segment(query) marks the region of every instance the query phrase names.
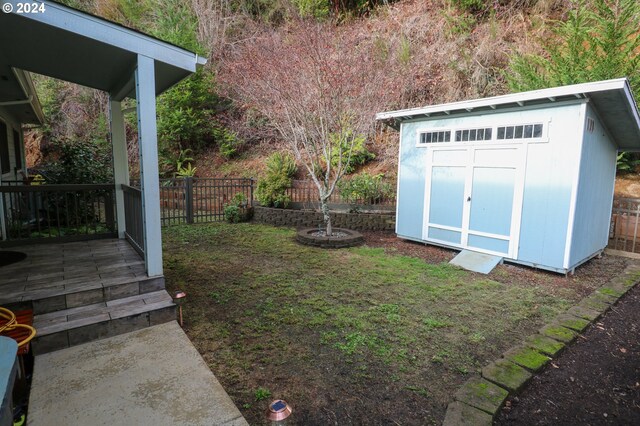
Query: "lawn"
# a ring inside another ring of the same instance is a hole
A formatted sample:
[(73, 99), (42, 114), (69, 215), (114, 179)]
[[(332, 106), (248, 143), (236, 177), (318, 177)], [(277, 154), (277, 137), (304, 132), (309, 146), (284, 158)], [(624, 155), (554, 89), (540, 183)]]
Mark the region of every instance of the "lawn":
[[(456, 389), (474, 372), (578, 300), (591, 284), (580, 285), (580, 270), (571, 280), (543, 272), (516, 273), (524, 268), (503, 266), (489, 277), (456, 269), (445, 262), (431, 263), (425, 259), (403, 255), (397, 249), (371, 246), (330, 251), (300, 246), (294, 240), (294, 230), (251, 224), (219, 224), (166, 227), (163, 232), (165, 273), (169, 291), (184, 289), (188, 295), (185, 310), (185, 330), (250, 424), (262, 424), (269, 399), (283, 398), (293, 406), (292, 424), (439, 424)], [(404, 242), (412, 247), (425, 246)], [(537, 273), (536, 279), (525, 278)]]

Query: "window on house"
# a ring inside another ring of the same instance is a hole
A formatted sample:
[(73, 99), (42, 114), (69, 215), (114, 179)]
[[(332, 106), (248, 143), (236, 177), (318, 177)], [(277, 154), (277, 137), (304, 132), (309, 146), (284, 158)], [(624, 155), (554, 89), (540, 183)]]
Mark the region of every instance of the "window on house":
[(7, 128), (6, 123), (0, 122), (0, 167), (2, 175), (10, 172), (9, 148), (8, 141)]
[(15, 158), (15, 167), (18, 169), (22, 169), (23, 165), (22, 166), (21, 146), (20, 135), (18, 131), (14, 130), (13, 131), (14, 154)]
[(455, 133), (455, 142), (478, 141), (488, 141), (492, 139), (492, 128), (479, 128), (477, 129), (457, 130)]
[(527, 124), (526, 125), (506, 126), (501, 126), (497, 128), (497, 139), (500, 140), (523, 139), (538, 139), (542, 137), (543, 129), (543, 124)]
[(451, 141), (451, 131), (447, 130), (443, 131), (424, 132), (420, 133), (420, 138), (419, 140), (420, 144), (434, 143), (449, 142)]

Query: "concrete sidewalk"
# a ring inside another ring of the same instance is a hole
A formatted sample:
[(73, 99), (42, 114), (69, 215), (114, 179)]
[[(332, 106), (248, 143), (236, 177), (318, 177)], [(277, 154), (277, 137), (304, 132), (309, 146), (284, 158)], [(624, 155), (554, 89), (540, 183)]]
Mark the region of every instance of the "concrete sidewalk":
[(92, 342), (36, 357), (28, 415), (28, 424), (34, 426), (115, 425), (248, 425), (241, 414), (176, 321), (101, 340)]

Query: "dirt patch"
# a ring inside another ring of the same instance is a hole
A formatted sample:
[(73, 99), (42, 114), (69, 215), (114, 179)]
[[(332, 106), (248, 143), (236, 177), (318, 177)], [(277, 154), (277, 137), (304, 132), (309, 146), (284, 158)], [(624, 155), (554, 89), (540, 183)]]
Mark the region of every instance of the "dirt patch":
[[(515, 282), (524, 282), (547, 287), (552, 293), (563, 296), (567, 295), (567, 290), (575, 291), (578, 300), (588, 295), (612, 277), (622, 272), (628, 263), (627, 259), (621, 257), (604, 255), (599, 258), (594, 258), (577, 268), (575, 274), (565, 275), (518, 265), (506, 263), (497, 266), (487, 277), (495, 281), (507, 284)], [(395, 253), (420, 258), (429, 263), (435, 263), (448, 262), (458, 254), (458, 250), (452, 250), (417, 242), (401, 239), (391, 232), (363, 232), (366, 245), (373, 247), (383, 247), (387, 253)]]
[(548, 425), (553, 424), (640, 424), (640, 345), (638, 338), (640, 327), (640, 287), (635, 287), (598, 322), (593, 325), (549, 367), (542, 373), (536, 376), (522, 394), (508, 401), (496, 424)]
[(618, 197), (636, 198), (640, 197), (640, 174), (625, 174), (627, 175), (617, 176), (615, 182), (615, 195)]

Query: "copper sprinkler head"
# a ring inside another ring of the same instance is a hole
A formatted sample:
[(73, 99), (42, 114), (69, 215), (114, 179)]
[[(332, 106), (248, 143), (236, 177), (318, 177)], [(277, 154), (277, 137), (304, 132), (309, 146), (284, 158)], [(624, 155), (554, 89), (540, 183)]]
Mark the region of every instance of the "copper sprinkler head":
[(286, 401), (278, 399), (271, 402), (267, 411), (267, 419), (273, 422), (278, 422), (283, 420), (287, 418), (292, 412), (291, 408)]
[(176, 291), (173, 298), (175, 303), (179, 305), (180, 305), (185, 301), (183, 300), (186, 296), (186, 293), (183, 291)]

